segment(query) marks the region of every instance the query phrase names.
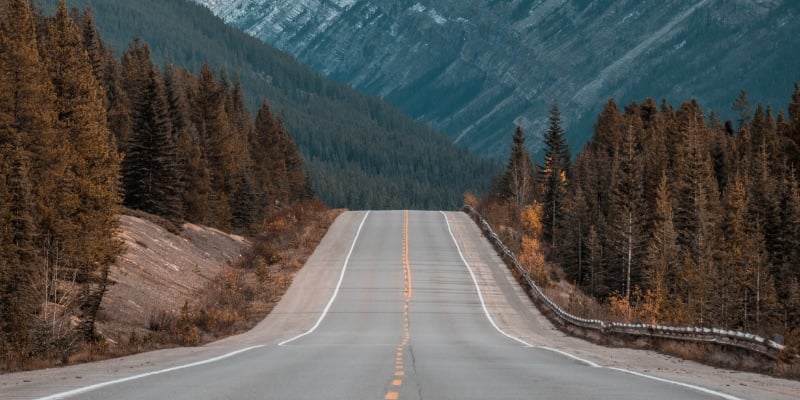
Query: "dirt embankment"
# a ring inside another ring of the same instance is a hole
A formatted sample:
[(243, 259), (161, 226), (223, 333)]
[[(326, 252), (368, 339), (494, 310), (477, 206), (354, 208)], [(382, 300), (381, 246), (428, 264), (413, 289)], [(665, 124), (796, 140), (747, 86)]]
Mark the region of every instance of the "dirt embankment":
[(132, 331), (140, 333), (147, 329), (153, 319), (164, 313), (177, 314), (187, 300), (191, 302), (210, 280), (217, 276), (223, 266), (238, 259), (250, 243), (242, 237), (225, 233), (215, 229), (186, 223), (181, 233), (176, 235), (157, 224), (137, 217), (122, 215), (120, 219), (120, 237), (124, 242), (124, 250), (110, 270), (110, 284), (103, 299), (96, 327), (98, 332), (113, 343), (128, 339)]

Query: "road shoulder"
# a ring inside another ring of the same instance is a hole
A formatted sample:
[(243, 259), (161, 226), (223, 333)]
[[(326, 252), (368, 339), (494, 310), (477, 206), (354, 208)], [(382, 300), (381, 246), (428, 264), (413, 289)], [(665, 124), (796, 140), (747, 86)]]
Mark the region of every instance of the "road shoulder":
[(664, 379), (687, 383), (744, 398), (773, 399), (800, 399), (800, 382), (758, 374), (720, 369), (647, 350), (604, 347), (564, 334), (542, 315), (520, 287), (491, 245), (482, 235), (478, 227), (466, 214), (459, 212), (447, 213), (453, 233), (468, 263), (472, 266), (485, 297), (489, 309), (494, 319), (503, 330), (533, 345), (554, 348), (606, 367), (619, 368)]

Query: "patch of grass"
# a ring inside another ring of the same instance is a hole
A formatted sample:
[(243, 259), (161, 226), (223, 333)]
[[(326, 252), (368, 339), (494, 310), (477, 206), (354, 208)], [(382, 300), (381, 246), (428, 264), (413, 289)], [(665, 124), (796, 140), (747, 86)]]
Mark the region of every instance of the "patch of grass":
[(320, 201), (306, 201), (274, 212), (264, 223), (260, 232), (253, 241), (252, 245), (237, 262), (226, 266), (208, 283), (205, 289), (194, 302), (185, 304), (179, 315), (159, 313), (151, 317), (150, 333), (144, 337), (129, 341), (137, 347), (149, 349), (148, 344), (159, 346), (172, 344), (186, 346), (202, 344), (251, 329), (271, 311), (289, 287), (294, 276), (313, 252), (332, 223), (343, 210), (328, 210)]
[[(264, 318), (274, 307), (289, 287), (294, 276), (313, 252), (335, 219), (344, 210), (329, 210), (320, 201), (306, 201), (274, 212), (263, 225), (259, 234), (252, 240), (253, 244), (238, 261), (223, 267), (193, 302), (186, 302), (179, 312), (158, 311), (149, 316), (147, 326), (131, 331), (128, 338), (115, 342), (108, 340), (77, 344), (78, 348), (65, 357), (55, 356), (44, 357), (18, 356), (23, 353), (18, 349), (0, 348), (0, 373), (32, 370), (107, 359), (148, 351), (180, 346), (195, 346), (248, 330)], [(135, 210), (125, 210), (126, 214), (155, 222), (171, 232), (180, 232), (178, 227), (164, 219)]]

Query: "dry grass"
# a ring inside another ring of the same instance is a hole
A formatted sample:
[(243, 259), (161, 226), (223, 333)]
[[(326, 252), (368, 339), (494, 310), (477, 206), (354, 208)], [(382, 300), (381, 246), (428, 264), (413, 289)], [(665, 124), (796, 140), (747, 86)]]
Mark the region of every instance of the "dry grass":
[[(47, 368), (119, 357), (142, 352), (180, 346), (196, 346), (248, 330), (264, 318), (274, 307), (288, 288), (295, 274), (303, 266), (341, 210), (328, 210), (320, 201), (308, 201), (277, 211), (266, 221), (260, 234), (252, 240), (253, 244), (235, 264), (224, 266), (192, 303), (187, 302), (178, 312), (157, 311), (150, 315), (146, 327), (132, 329), (127, 338), (116, 342), (108, 340), (79, 344), (77, 350), (64, 357), (27, 357), (23, 360), (9, 357), (13, 349), (0, 349), (3, 360), (0, 364), (0, 373)], [(128, 211), (163, 226), (173, 233), (181, 231), (167, 221), (150, 215)]]
[[(303, 266), (341, 210), (328, 210), (320, 202), (310, 201), (297, 204), (292, 207), (275, 212), (266, 223), (251, 247), (236, 264), (225, 266), (209, 284), (194, 303), (185, 305), (180, 314), (171, 316), (166, 323), (158, 323), (164, 326), (163, 334), (155, 338), (156, 344), (198, 345), (249, 330), (265, 317), (274, 307), (288, 288), (295, 274)], [(164, 316), (158, 316), (156, 320), (162, 320)], [(142, 341), (147, 343), (150, 336)]]
[[(787, 338), (787, 351), (780, 355), (778, 360), (736, 347), (709, 343), (652, 338), (619, 334), (611, 334), (562, 323), (544, 304), (538, 301), (532, 291), (527, 288), (527, 293), (554, 325), (566, 333), (604, 346), (649, 349), (666, 354), (718, 367), (769, 374), (791, 379), (800, 379), (800, 328)], [(542, 288), (544, 294), (566, 311), (579, 317), (609, 321), (631, 323), (650, 323), (644, 317), (640, 306), (644, 303), (644, 296), (638, 290), (631, 296), (631, 302), (627, 302), (621, 295), (606, 302), (600, 302), (580, 290), (574, 285), (566, 281), (564, 272), (560, 267), (545, 262), (551, 283)], [(505, 245), (516, 252), (520, 251), (520, 243), (514, 219), (507, 207), (494, 204), (481, 206), (481, 212), (500, 236)], [(518, 272), (512, 269), (512, 274), (524, 288), (528, 285)], [(663, 325), (670, 321), (662, 321)]]

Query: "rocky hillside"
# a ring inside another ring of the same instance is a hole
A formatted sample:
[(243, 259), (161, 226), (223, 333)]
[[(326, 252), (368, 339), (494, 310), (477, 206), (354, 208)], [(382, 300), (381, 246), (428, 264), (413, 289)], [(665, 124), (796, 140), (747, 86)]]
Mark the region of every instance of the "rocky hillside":
[(192, 301), (219, 272), (225, 264), (238, 260), (242, 252), (249, 244), (244, 238), (228, 234), (212, 228), (186, 223), (179, 235), (170, 232), (162, 226), (148, 220), (123, 214), (120, 218), (120, 237), (124, 242), (124, 251), (109, 271), (110, 284), (103, 299), (97, 323), (97, 330), (111, 340), (127, 339), (132, 331), (144, 331), (153, 320), (164, 314), (177, 315), (186, 300)]
[[(416, 118), (452, 136), (453, 140), (479, 153), (505, 157), (514, 123), (524, 125), (532, 138), (541, 135), (550, 103), (557, 98), (567, 121), (571, 144), (576, 147), (591, 135), (592, 122), (607, 98), (615, 96), (620, 104), (649, 97), (677, 102), (694, 97), (726, 118), (733, 118), (730, 106), (741, 89), (746, 90), (751, 100), (782, 106), (788, 101), (793, 80), (799, 80), (800, 2), (792, 0), (631, 0), (613, 1), (563, 0), (390, 0), (194, 0), (209, 7), (215, 14), (266, 42), (286, 50), (318, 71), (369, 93), (380, 95)], [(541, 141), (530, 139), (536, 151)]]

